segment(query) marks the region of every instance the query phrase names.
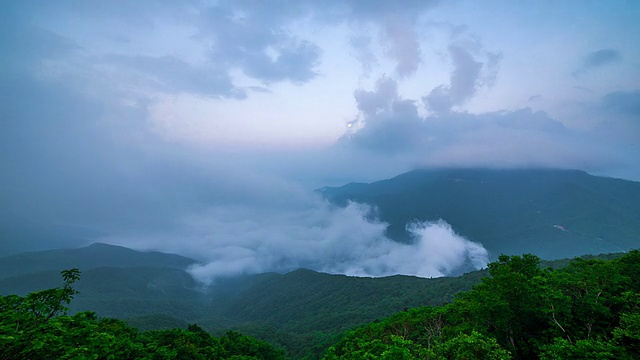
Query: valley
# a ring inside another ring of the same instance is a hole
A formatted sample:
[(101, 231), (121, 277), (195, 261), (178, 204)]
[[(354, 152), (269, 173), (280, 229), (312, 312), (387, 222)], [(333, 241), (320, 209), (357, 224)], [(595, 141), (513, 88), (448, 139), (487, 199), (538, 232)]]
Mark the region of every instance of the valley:
[[(25, 294), (60, 286), (60, 271), (75, 268), (80, 269), (81, 277), (74, 286), (79, 292), (69, 306), (71, 315), (93, 310), (99, 317), (118, 318), (141, 331), (182, 328), (194, 323), (211, 333), (221, 336), (231, 329), (261, 339), (284, 349), (291, 358), (318, 359), (344, 336), (359, 326), (375, 323), (412, 309), (438, 307), (455, 302), (458, 295), (469, 291), (483, 282), (490, 272), (484, 269), (435, 278), (400, 275), (375, 278), (322, 273), (307, 268), (280, 273), (270, 272), (217, 278), (210, 286), (197, 281), (189, 273), (191, 266), (200, 264), (196, 259), (155, 251), (145, 252), (108, 244), (95, 243), (87, 247), (28, 252), (0, 258), (0, 295)], [(637, 235), (640, 231), (640, 183), (596, 177), (577, 171), (551, 170), (496, 170), (456, 169), (410, 172), (388, 180), (367, 184), (350, 184), (336, 188), (324, 188), (317, 191), (339, 207), (353, 200), (374, 206), (380, 219), (388, 223), (387, 236), (398, 242), (410, 243), (414, 241), (401, 225), (416, 221), (446, 220), (462, 235), (485, 245), (493, 261), (502, 254), (515, 255), (528, 252), (543, 258), (539, 268), (562, 269), (570, 264), (569, 258), (589, 254), (585, 259), (614, 260), (638, 245)]]

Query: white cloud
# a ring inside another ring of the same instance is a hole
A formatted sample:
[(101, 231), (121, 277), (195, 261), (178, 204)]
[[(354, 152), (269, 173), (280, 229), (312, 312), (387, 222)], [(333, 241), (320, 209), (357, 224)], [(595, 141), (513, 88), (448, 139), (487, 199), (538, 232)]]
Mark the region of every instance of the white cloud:
[[(639, 22), (630, 17), (581, 29), (579, 36), (587, 43), (608, 43), (595, 49), (616, 49), (572, 59), (591, 52), (573, 36), (546, 36), (566, 33), (566, 21), (544, 4), (514, 5), (514, 16), (494, 16), (505, 4), (470, 8), (467, 3), (406, 0), (401, 2), (358, 0), (338, 2), (297, 1), (255, 1), (175, 2), (143, 0), (87, 3), (49, 2), (35, 5), (24, 1), (4, 2), (0, 14), (0, 43), (5, 51), (0, 60), (0, 149), (2, 217), (16, 227), (41, 230), (40, 247), (56, 247), (47, 235), (50, 227), (83, 229), (79, 243), (105, 239), (208, 256), (211, 274), (289, 267), (298, 262), (329, 271), (381, 274), (402, 269), (398, 259), (432, 241), (426, 238), (409, 247), (389, 242), (381, 235), (384, 226), (366, 215), (369, 210), (356, 205), (343, 210), (282, 190), (297, 186), (321, 186), (384, 178), (418, 166), (556, 166), (608, 171), (614, 166), (618, 175), (638, 168), (637, 73), (638, 50), (631, 30)], [(590, 113), (601, 126), (594, 131), (567, 129), (550, 108), (522, 109), (517, 100), (541, 95), (534, 105), (544, 107), (548, 99), (571, 103), (591, 102)], [(573, 97), (572, 71), (581, 64), (605, 68), (581, 79), (594, 95)], [(553, 20), (550, 27), (509, 27), (509, 21), (535, 23), (538, 6)], [(584, 13), (590, 8), (553, 4), (569, 14), (579, 11), (591, 21), (600, 17)], [(486, 104), (481, 114), (466, 112), (479, 95)], [(443, 227), (436, 224), (415, 231), (426, 236)], [(451, 35), (450, 27), (468, 22), (467, 30)], [(347, 130), (346, 123), (356, 125), (334, 147), (330, 145)], [(238, 260), (227, 264), (213, 261), (216, 257)], [(490, 48), (505, 56), (483, 50), (479, 38)], [(386, 255), (392, 268), (378, 267)], [(17, 244), (28, 242), (22, 237), (10, 237)], [(409, 267), (406, 273), (421, 273), (419, 268)], [(429, 117), (425, 104), (437, 111)]]
[(189, 272), (199, 280), (208, 283), (220, 277), (275, 271), (288, 271), (302, 267), (318, 271), (359, 276), (386, 276), (400, 274), (428, 277), (444, 276), (460, 270), (469, 264), (477, 269), (486, 266), (488, 259), (486, 250), (479, 244), (471, 242), (457, 235), (447, 223), (442, 221), (411, 224), (408, 228), (416, 240), (411, 244), (402, 244), (386, 238), (384, 234), (387, 225), (377, 220), (369, 206), (353, 203), (343, 208), (331, 206), (315, 198), (307, 207), (296, 212), (279, 210), (275, 213), (267, 213), (253, 209), (215, 209), (190, 224), (199, 236), (183, 238), (178, 246), (181, 253), (191, 253), (203, 261), (202, 265), (193, 265)]

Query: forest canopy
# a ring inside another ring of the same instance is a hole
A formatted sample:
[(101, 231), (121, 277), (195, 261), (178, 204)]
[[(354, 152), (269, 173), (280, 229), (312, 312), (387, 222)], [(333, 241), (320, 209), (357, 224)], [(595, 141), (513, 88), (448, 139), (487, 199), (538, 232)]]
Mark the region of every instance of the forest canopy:
[(636, 359), (640, 357), (640, 252), (632, 251), (617, 260), (575, 259), (567, 267), (557, 270), (540, 268), (538, 257), (532, 255), (514, 256), (501, 256), (498, 261), (489, 265), (490, 275), (470, 291), (459, 294), (453, 302), (444, 306), (415, 308), (347, 332), (343, 339), (329, 349), (325, 360), (374, 358), (391, 359), (574, 359), (582, 358), (599, 359)]
[(98, 317), (94, 312), (81, 312), (69, 316), (67, 306), (78, 292), (72, 287), (81, 275), (77, 269), (62, 271), (63, 286), (22, 295), (0, 296), (0, 359), (186, 359), (283, 359), (289, 356), (310, 359), (322, 356), (327, 360), (362, 359), (538, 359), (548, 360), (580, 358), (603, 359), (635, 359), (640, 357), (640, 251), (634, 250), (614, 260), (575, 259), (561, 269), (542, 268), (538, 257), (528, 254), (521, 256), (501, 256), (498, 261), (489, 264), (489, 275), (471, 290), (459, 293), (452, 302), (444, 305), (413, 308), (345, 332), (324, 354), (318, 352), (318, 344), (309, 344), (306, 352), (289, 353), (266, 342), (231, 330), (220, 336), (213, 336), (196, 324), (167, 330), (141, 331), (120, 320)]
[(214, 337), (195, 324), (190, 325), (185, 329), (176, 329), (140, 332), (123, 321), (111, 318), (100, 318), (92, 312), (81, 312), (69, 317), (66, 307), (77, 293), (71, 285), (81, 276), (78, 268), (61, 272), (64, 283), (61, 287), (31, 293), (23, 297), (14, 295), (0, 297), (0, 359), (14, 360), (23, 359), (211, 359), (284, 359), (284, 352), (263, 341), (231, 331), (219, 337)]

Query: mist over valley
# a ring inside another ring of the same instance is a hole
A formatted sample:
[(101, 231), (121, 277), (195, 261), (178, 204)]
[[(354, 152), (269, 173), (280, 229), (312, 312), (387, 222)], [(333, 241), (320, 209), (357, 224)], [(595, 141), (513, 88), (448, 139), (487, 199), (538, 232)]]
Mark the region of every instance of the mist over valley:
[(637, 268), (640, 228), (640, 53), (638, 43), (640, 3), (620, 0), (601, 2), (537, 2), (405, 0), (281, 1), (22, 1), (0, 3), (0, 359), (64, 358), (256, 358), (260, 359), (469, 358), (482, 351), (491, 359), (545, 359), (597, 357), (623, 359), (640, 358)]

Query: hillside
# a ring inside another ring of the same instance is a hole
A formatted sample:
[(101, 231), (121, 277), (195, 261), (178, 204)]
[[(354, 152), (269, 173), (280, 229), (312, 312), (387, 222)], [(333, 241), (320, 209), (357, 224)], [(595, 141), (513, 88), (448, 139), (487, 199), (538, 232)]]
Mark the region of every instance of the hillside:
[(15, 294), (23, 295), (38, 290), (60, 286), (60, 271), (77, 267), (83, 274), (75, 286), (80, 292), (69, 307), (75, 312), (91, 309), (100, 315), (121, 318), (150, 315), (159, 313), (190, 321), (200, 317), (207, 298), (200, 290), (200, 285), (186, 272), (186, 268), (196, 261), (179, 255), (156, 252), (141, 252), (124, 247), (99, 243), (95, 243), (87, 247), (71, 249), (62, 249), (23, 253), (0, 259), (0, 295)]
[[(99, 315), (123, 319), (144, 330), (176, 327), (191, 323), (197, 323), (206, 329), (222, 334), (230, 328), (288, 347), (293, 354), (301, 352), (311, 344), (319, 346), (318, 354), (343, 330), (384, 317), (410, 307), (441, 304), (452, 300), (455, 293), (470, 289), (486, 273), (474, 272), (461, 277), (428, 279), (408, 276), (395, 276), (384, 278), (362, 278), (325, 274), (303, 269), (284, 274), (269, 273), (222, 279), (205, 291), (183, 269), (161, 266), (165, 260), (167, 265), (178, 265), (188, 261), (170, 254), (140, 252), (101, 243), (87, 248), (26, 253), (0, 259), (0, 268), (9, 268), (19, 259), (25, 260), (17, 274), (0, 278), (0, 295), (27, 293), (60, 285), (59, 269), (50, 270), (61, 265), (84, 266), (81, 277), (75, 286), (80, 292), (70, 305), (72, 312), (91, 310)], [(95, 261), (75, 259), (69, 254), (91, 254)], [(114, 254), (127, 255), (116, 262), (117, 256), (110, 258)], [(38, 264), (36, 259), (46, 259), (45, 263)], [(115, 266), (96, 266), (107, 263)]]
[[(308, 354), (317, 359), (345, 330), (389, 316), (399, 311), (425, 305), (440, 305), (453, 301), (455, 294), (469, 290), (488, 274), (486, 270), (473, 272), (461, 276), (428, 279), (409, 276), (394, 276), (383, 278), (362, 278), (327, 274), (301, 269), (285, 274), (269, 273), (221, 279), (205, 291), (182, 269), (162, 266), (157, 262), (148, 262), (153, 266), (138, 266), (151, 254), (103, 244), (87, 248), (23, 254), (25, 260), (47, 258), (51, 264), (63, 264), (71, 253), (80, 254), (91, 253), (93, 257), (108, 259), (110, 254), (118, 253), (127, 254), (128, 260), (116, 262), (122, 266), (86, 267), (75, 287), (80, 292), (69, 305), (73, 313), (88, 310), (95, 311), (98, 315), (123, 319), (142, 330), (184, 328), (190, 323), (195, 323), (212, 332), (222, 335), (230, 328), (285, 347), (296, 359)], [(43, 266), (34, 266), (35, 270), (30, 273), (10, 276), (0, 279), (0, 296), (15, 293), (22, 295), (37, 290), (61, 286), (59, 270), (38, 271)], [(151, 253), (153, 259), (167, 259), (169, 265), (173, 264), (170, 259), (185, 259), (168, 254)], [(569, 264), (564, 261), (544, 262), (543, 267), (560, 267)], [(0, 266), (5, 268), (16, 260), (14, 256), (0, 259)], [(616, 258), (621, 254), (613, 254), (604, 258)], [(128, 268), (124, 264), (138, 264)], [(28, 271), (28, 264), (23, 264), (24, 269)]]
[(541, 359), (545, 360), (566, 359), (634, 359), (640, 358), (640, 317), (638, 297), (640, 289), (640, 251), (633, 250), (613, 260), (577, 259), (558, 270), (540, 269), (537, 257), (527, 254), (520, 256), (500, 256), (499, 261), (489, 264), (489, 275), (470, 291), (459, 294), (453, 302), (443, 306), (415, 308), (349, 331), (326, 352), (324, 360), (382, 359)]
[(125, 247), (99, 243), (95, 243), (89, 246), (80, 248), (27, 252), (0, 258), (0, 279), (17, 275), (48, 271), (53, 271), (57, 273), (64, 269), (77, 268), (82, 271), (100, 267), (115, 267), (119, 268), (138, 267), (164, 267), (180, 269), (184, 269), (197, 261), (192, 259), (177, 255), (151, 251), (147, 252), (140, 252)]
[(342, 205), (351, 200), (376, 206), (381, 219), (390, 224), (386, 232), (392, 239), (403, 242), (413, 241), (405, 229), (408, 222), (443, 219), (450, 223), (455, 231), (473, 241), (482, 243), (494, 261), (500, 253), (509, 254), (531, 253), (546, 259), (569, 258), (582, 255), (625, 251), (640, 246), (640, 183), (616, 179), (593, 176), (583, 171), (543, 169), (494, 170), (486, 169), (441, 169), (437, 170), (415, 170), (390, 179), (367, 184), (354, 183), (339, 187), (326, 187), (317, 191), (336, 204)]

